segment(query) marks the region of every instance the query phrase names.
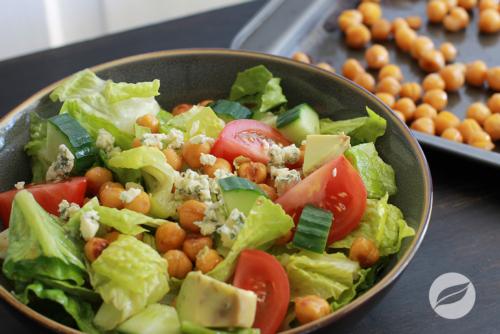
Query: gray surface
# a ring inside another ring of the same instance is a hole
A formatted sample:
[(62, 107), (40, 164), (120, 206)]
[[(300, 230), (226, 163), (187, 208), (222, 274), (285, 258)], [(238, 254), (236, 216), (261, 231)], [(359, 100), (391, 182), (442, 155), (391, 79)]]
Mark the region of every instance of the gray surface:
[[(233, 41), (232, 48), (261, 51), (290, 57), (296, 51), (303, 51), (310, 55), (315, 62), (325, 61), (331, 64), (339, 71), (346, 58), (353, 57), (363, 61), (364, 50), (353, 50), (345, 47), (342, 34), (336, 24), (338, 14), (346, 8), (353, 7), (358, 2), (352, 1), (343, 1), (315, 0), (311, 1), (291, 0), (274, 0), (269, 3), (240, 33)], [(489, 35), (480, 35), (477, 28), (477, 11), (472, 15), (469, 27), (464, 31), (453, 33), (446, 32), (441, 25), (426, 24), (425, 6), (427, 1), (405, 0), (387, 0), (382, 2), (383, 16), (389, 20), (410, 15), (419, 15), (424, 19), (424, 23), (418, 33), (432, 38), (437, 47), (444, 41), (452, 42), (457, 48), (459, 53), (456, 61), (466, 63), (481, 58), (490, 66), (498, 66), (500, 51), (499, 34)], [(435, 136), (416, 133), (416, 136), (421, 143), (429, 145), (500, 167), (500, 144), (493, 153), (474, 148), (468, 145), (454, 143)], [(471, 103), (487, 100), (491, 93), (485, 88), (476, 88), (465, 85), (459, 92), (449, 93), (448, 110), (453, 112), (463, 119), (467, 108)], [(397, 50), (393, 41), (381, 43), (389, 49), (391, 61), (401, 66), (406, 81), (414, 81), (421, 82), (425, 74), (409, 55)]]

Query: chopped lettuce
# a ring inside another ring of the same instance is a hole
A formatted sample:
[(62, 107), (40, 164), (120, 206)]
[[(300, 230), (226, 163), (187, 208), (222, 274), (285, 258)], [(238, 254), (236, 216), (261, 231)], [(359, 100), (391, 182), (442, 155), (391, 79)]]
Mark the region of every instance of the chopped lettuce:
[(356, 237), (364, 237), (375, 242), (379, 250), (380, 256), (385, 256), (399, 252), (403, 238), (414, 236), (415, 232), (414, 229), (407, 225), (402, 213), (396, 206), (388, 203), (388, 194), (379, 200), (373, 199), (367, 199), (367, 207), (365, 212), (358, 227), (343, 239), (332, 244), (329, 248), (343, 249), (348, 249)]
[(125, 320), (141, 311), (148, 305), (157, 302), (169, 291), (167, 267), (167, 262), (153, 249), (144, 243), (131, 236), (122, 235), (115, 242), (111, 243), (91, 265), (91, 282), (94, 288), (101, 296), (104, 302), (101, 306), (96, 315), (94, 322), (98, 327), (104, 330), (110, 330), (114, 328)]
[(225, 122), (217, 116), (213, 110), (209, 107), (197, 106), (193, 106), (190, 110), (181, 114), (175, 116), (167, 122), (168, 127), (173, 127), (183, 132), (186, 140), (197, 135), (202, 134), (212, 138), (216, 138), (225, 126)]
[(397, 189), (394, 171), (392, 167), (384, 162), (379, 156), (374, 144), (372, 143), (368, 143), (364, 144), (360, 144), (351, 148), (345, 152), (345, 155), (357, 170), (362, 178), (368, 194), (368, 198), (380, 199), (386, 194), (392, 195), (396, 193)]
[[(114, 176), (114, 180), (115, 180), (123, 184), (130, 182), (141, 184), (142, 176), (141, 171), (139, 170), (127, 168), (116, 168), (109, 165), (109, 159), (112, 157), (102, 150), (100, 150), (99, 153), (100, 158), (104, 166), (112, 172)], [(112, 153), (115, 154), (117, 153)]]
[(145, 181), (147, 190), (150, 194), (151, 206), (150, 214), (156, 217), (163, 218), (167, 218), (173, 214), (167, 210), (172, 197), (171, 192), (174, 180), (175, 173), (171, 166), (167, 163), (162, 152), (156, 148), (150, 147), (143, 146), (135, 148), (115, 154), (107, 163), (113, 168), (124, 168), (141, 170)]
[(350, 136), (352, 145), (357, 145), (361, 143), (374, 142), (376, 139), (384, 134), (386, 129), (386, 120), (371, 110), (370, 108), (366, 107), (368, 116), (349, 119), (347, 120), (336, 121), (326, 118), (320, 120), (320, 134), (343, 134)]
[(36, 282), (27, 286), (22, 293), (17, 295), (18, 299), (27, 304), (33, 299), (33, 295), (37, 297), (38, 299), (49, 300), (62, 306), (67, 313), (74, 319), (79, 329), (85, 333), (94, 334), (100, 333), (94, 325), (93, 322), (94, 312), (90, 304), (74, 297), (69, 296), (59, 289), (47, 288), (42, 284), (38, 282)]
[(358, 263), (349, 259), (342, 253), (326, 254), (318, 254), (306, 251), (302, 251), (298, 253), (290, 255), (283, 255), (279, 257), (280, 261), (287, 272), (290, 284), (291, 298), (299, 297), (309, 295), (316, 295), (326, 299), (331, 299), (337, 301), (355, 298), (355, 284), (359, 278), (360, 268)]
[(281, 79), (273, 77), (272, 73), (263, 65), (259, 65), (239, 73), (231, 88), (230, 96), (230, 100), (237, 101), (244, 105), (249, 106), (254, 112), (254, 118), (258, 119), (262, 118), (262, 114), (287, 102), (287, 100), (282, 91), (280, 84)]
[(9, 245), (3, 267), (4, 274), (10, 279), (23, 282), (28, 282), (39, 277), (44, 277), (62, 281), (66, 281), (82, 286), (86, 277), (85, 267), (80, 249), (66, 235), (64, 230), (55, 218), (46, 212), (36, 201), (30, 192), (22, 189), (14, 198), (11, 215), (8, 239)]
[(48, 158), (46, 150), (47, 146), (47, 121), (39, 116), (35, 111), (30, 114), (30, 140), (25, 146), (25, 150), (31, 161), (32, 173), (32, 182), (37, 183), (45, 182), (46, 173), (52, 162)]
[(117, 329), (118, 333), (129, 334), (181, 334), (181, 326), (176, 309), (168, 305), (156, 304), (152, 304), (120, 325)]
[(154, 97), (159, 95), (159, 80), (154, 80), (150, 82), (130, 83), (116, 83), (110, 80), (104, 81), (89, 70), (84, 70), (75, 74), (64, 82), (51, 93), (50, 97), (54, 101), (64, 102), (61, 113), (68, 112), (95, 138), (99, 129), (103, 128), (115, 137), (117, 145), (124, 149), (129, 148), (134, 136), (134, 125), (137, 118), (146, 114), (156, 115), (161, 110)]
[(256, 328), (238, 328), (228, 329), (230, 328), (224, 329), (212, 329), (200, 326), (192, 322), (186, 321), (182, 321), (181, 330), (182, 328), (182, 333), (187, 334), (260, 334), (260, 330)]
[(250, 211), (242, 228), (238, 234), (234, 243), (225, 259), (214, 268), (208, 275), (222, 281), (226, 281), (232, 276), (237, 259), (241, 251), (248, 248), (261, 249), (269, 248), (274, 240), (286, 234), (294, 225), (292, 218), (285, 213), (282, 208), (265, 197), (262, 196), (258, 198)]
[(156, 116), (159, 121), (160, 125), (160, 131), (158, 132), (164, 133), (168, 133), (170, 128), (168, 125), (168, 121), (170, 121), (174, 116), (170, 113), (162, 109), (161, 109)]

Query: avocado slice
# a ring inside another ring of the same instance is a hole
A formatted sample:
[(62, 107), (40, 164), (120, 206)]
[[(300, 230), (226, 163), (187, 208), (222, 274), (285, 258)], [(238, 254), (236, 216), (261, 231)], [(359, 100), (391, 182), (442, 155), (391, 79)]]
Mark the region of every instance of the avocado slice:
[(306, 141), (306, 147), (304, 156), (303, 171), (304, 175), (308, 175), (326, 163), (342, 155), (350, 146), (350, 137), (343, 134), (338, 135), (308, 135)]

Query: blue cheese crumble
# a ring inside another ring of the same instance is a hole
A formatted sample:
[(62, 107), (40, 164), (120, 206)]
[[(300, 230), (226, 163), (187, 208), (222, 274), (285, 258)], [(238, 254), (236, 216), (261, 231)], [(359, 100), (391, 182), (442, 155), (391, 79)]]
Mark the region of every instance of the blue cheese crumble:
[(168, 138), (168, 136), (164, 134), (160, 134), (144, 133), (141, 139), (141, 144), (145, 146), (151, 147), (155, 147), (161, 150), (162, 149), (164, 148), (163, 141), (166, 141)]
[(221, 240), (223, 246), (228, 248), (232, 247), (237, 236), (242, 228), (243, 228), (246, 217), (242, 212), (235, 208), (232, 211), (227, 219), (224, 224), (217, 228), (217, 231), (220, 236)]
[(168, 142), (168, 148), (172, 149), (177, 150), (182, 148), (184, 143), (184, 136), (183, 132), (177, 129), (171, 129), (167, 135), (166, 142)]
[(213, 155), (209, 154), (201, 153), (200, 158), (200, 163), (205, 166), (213, 166), (216, 162), (217, 158)]
[(300, 158), (300, 149), (293, 144), (288, 146), (283, 147), (277, 144), (270, 144), (268, 152), (270, 159), (269, 164), (273, 166), (283, 166), (287, 164), (293, 164), (297, 162)]
[(301, 181), (301, 177), (300, 173), (296, 170), (291, 170), (287, 168), (277, 168), (271, 165), (270, 171), (271, 177), (274, 181), (275, 188), (277, 189), (278, 196), (280, 196), (286, 192), (289, 189)]
[(63, 200), (59, 203), (58, 208), (58, 212), (61, 219), (66, 220), (70, 219), (79, 209), (80, 211), (80, 207), (79, 205), (75, 203), (71, 203), (66, 200)]
[(113, 135), (104, 129), (99, 129), (98, 131), (98, 135), (96, 141), (96, 147), (101, 150), (109, 156), (114, 155), (112, 154), (117, 153), (122, 152), (120, 148), (115, 146), (115, 139)]
[(181, 199), (190, 198), (206, 202), (212, 201), (211, 188), (210, 186), (211, 184), (209, 177), (206, 175), (199, 174), (191, 169), (189, 169), (184, 172), (179, 174), (176, 177), (174, 182), (175, 186), (175, 199)]
[(16, 183), (15, 183), (14, 187), (18, 190), (20, 190), (24, 189), (25, 185), (25, 182), (24, 181), (20, 181)]
[(133, 187), (130, 187), (130, 188), (121, 192), (119, 197), (122, 202), (126, 204), (128, 204), (132, 202), (135, 198), (141, 194), (141, 189)]
[(211, 145), (213, 144), (215, 140), (213, 138), (209, 137), (204, 134), (199, 134), (189, 139), (190, 143), (195, 144), (201, 144), (208, 143)]
[(99, 228), (99, 220), (100, 218), (97, 211), (93, 210), (90, 210), (83, 213), (80, 219), (80, 231), (83, 239), (87, 241), (95, 236)]
[(61, 144), (58, 149), (58, 153), (55, 161), (51, 164), (46, 173), (46, 182), (54, 182), (63, 180), (68, 178), (74, 166), (75, 158), (71, 151), (67, 147), (65, 144)]

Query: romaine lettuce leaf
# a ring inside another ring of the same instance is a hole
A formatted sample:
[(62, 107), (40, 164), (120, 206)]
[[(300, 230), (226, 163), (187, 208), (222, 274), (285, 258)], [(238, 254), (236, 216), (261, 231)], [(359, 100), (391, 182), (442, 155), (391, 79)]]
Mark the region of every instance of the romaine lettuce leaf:
[(281, 207), (263, 196), (259, 196), (249, 213), (244, 224), (228, 254), (223, 261), (216, 266), (208, 275), (222, 281), (226, 281), (232, 276), (237, 259), (241, 251), (248, 248), (259, 249), (265, 249), (271, 247), (273, 241), (287, 233), (294, 225), (292, 218), (285, 213)]
[(237, 328), (213, 329), (200, 326), (192, 322), (188, 321), (182, 321), (181, 330), (182, 328), (182, 333), (187, 334), (260, 334), (260, 330), (256, 328)]
[(345, 300), (354, 298), (355, 294), (355, 284), (359, 278), (360, 268), (358, 263), (349, 259), (342, 253), (326, 254), (328, 253), (320, 254), (304, 251), (290, 255), (283, 255), (278, 258), (286, 270), (289, 278), (291, 293), (291, 298), (309, 295), (316, 295), (326, 299), (332, 299), (335, 301)]
[(175, 173), (171, 166), (167, 163), (162, 152), (156, 148), (144, 146), (135, 148), (115, 154), (107, 163), (113, 168), (124, 168), (141, 170), (146, 184), (146, 190), (150, 193), (151, 203), (151, 209), (149, 214), (155, 217), (166, 218), (172, 214), (165, 208), (169, 208), (168, 203), (172, 197), (171, 192), (174, 180)]
[(209, 107), (197, 106), (193, 106), (190, 110), (181, 114), (175, 116), (167, 122), (168, 127), (178, 129), (184, 133), (185, 140), (189, 140), (190, 138), (200, 134), (203, 134), (212, 138), (216, 138), (225, 126), (225, 122), (217, 116), (213, 110)]
[(368, 194), (368, 198), (380, 199), (386, 194), (392, 195), (396, 193), (397, 189), (394, 171), (392, 167), (384, 162), (379, 156), (374, 144), (372, 143), (358, 144), (345, 152), (345, 155), (357, 170), (362, 178)]
[(356, 237), (364, 237), (375, 242), (378, 248), (381, 257), (392, 254), (397, 253), (401, 247), (401, 243), (404, 238), (413, 236), (415, 232), (413, 228), (409, 227), (404, 219), (402, 212), (395, 206), (388, 203), (388, 196), (386, 195), (379, 200), (371, 199), (367, 199), (367, 207), (365, 212), (358, 227), (343, 239), (332, 244), (329, 248), (343, 249), (348, 249)]
[(17, 193), (13, 201), (8, 238), (9, 242), (6, 258), (3, 264), (3, 271), (7, 278), (18, 281), (28, 282), (39, 277), (51, 278), (57, 280), (72, 282), (77, 285), (82, 285), (86, 277), (85, 267), (82, 257), (82, 253), (74, 242), (67, 237), (64, 230), (54, 217), (47, 213), (36, 201), (30, 192), (24, 190)]
[(169, 290), (168, 282), (167, 263), (157, 252), (144, 243), (131, 236), (122, 235), (115, 241), (109, 245), (91, 265), (91, 282), (94, 288), (101, 296), (104, 301), (96, 315), (94, 322), (98, 327), (104, 330), (111, 330), (125, 320), (141, 311), (148, 305), (158, 302)]
[(142, 311), (124, 322), (117, 329), (118, 333), (129, 334), (181, 334), (181, 325), (175, 308), (171, 306), (159, 304), (151, 304)]
[(52, 162), (48, 158), (46, 150), (47, 144), (47, 121), (39, 116), (35, 111), (30, 114), (30, 141), (25, 146), (25, 150), (30, 159), (32, 170), (32, 182), (37, 183), (45, 182), (46, 173)]
[(79, 329), (85, 333), (94, 334), (100, 333), (93, 324), (94, 312), (90, 304), (74, 297), (69, 296), (59, 289), (48, 288), (39, 282), (35, 282), (27, 286), (22, 293), (17, 295), (18, 299), (27, 304), (33, 299), (33, 295), (40, 299), (49, 300), (62, 306), (67, 313), (74, 319)]
[(385, 133), (386, 125), (386, 120), (371, 110), (370, 108), (366, 107), (368, 116), (349, 119), (346, 120), (336, 121), (326, 118), (320, 119), (320, 134), (341, 134), (343, 133), (351, 137), (351, 143), (353, 146), (362, 143), (373, 142)]
[(65, 81), (51, 93), (50, 97), (54, 101), (64, 102), (61, 113), (68, 112), (95, 138), (99, 129), (103, 128), (115, 137), (117, 145), (124, 149), (129, 148), (134, 134), (134, 125), (137, 118), (146, 114), (155, 115), (161, 110), (154, 97), (159, 95), (159, 81), (133, 83), (115, 83), (111, 80), (105, 81), (101, 79), (89, 70), (84, 70), (77, 73)]

